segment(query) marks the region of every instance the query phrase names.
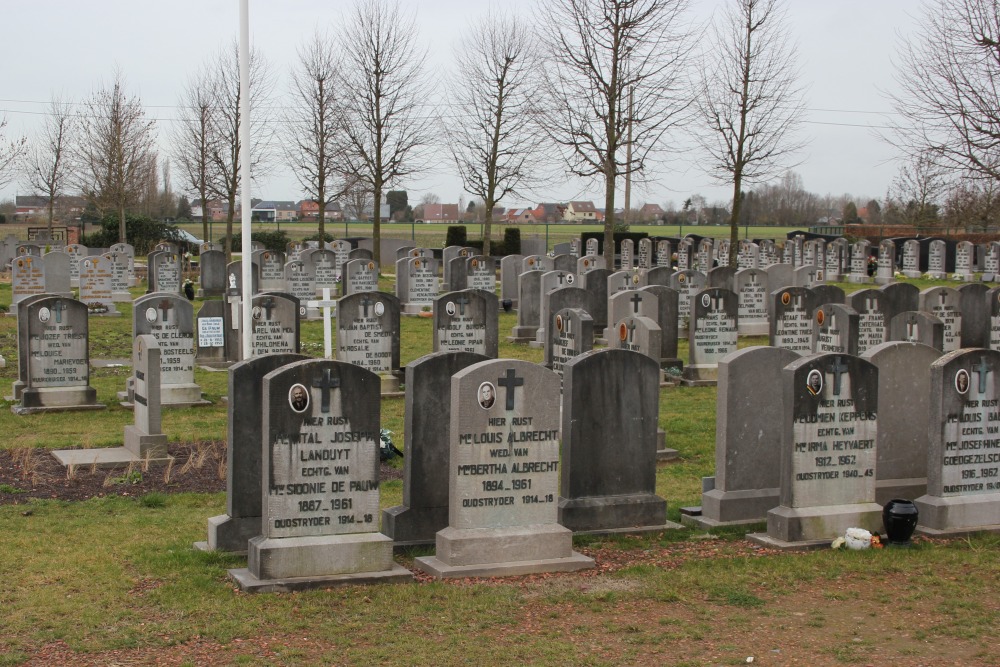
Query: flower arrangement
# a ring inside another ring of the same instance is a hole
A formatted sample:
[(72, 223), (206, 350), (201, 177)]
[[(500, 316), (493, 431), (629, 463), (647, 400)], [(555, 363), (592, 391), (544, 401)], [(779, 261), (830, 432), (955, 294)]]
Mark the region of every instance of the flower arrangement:
[(831, 548), (836, 549), (846, 548), (852, 550), (863, 550), (871, 548), (880, 549), (884, 546), (879, 535), (862, 528), (848, 528), (844, 536), (835, 538), (831, 544)]

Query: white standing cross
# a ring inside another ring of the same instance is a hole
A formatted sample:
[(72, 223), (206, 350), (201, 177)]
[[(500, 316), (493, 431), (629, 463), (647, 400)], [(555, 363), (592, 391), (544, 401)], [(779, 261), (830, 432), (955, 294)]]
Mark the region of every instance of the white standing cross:
[(338, 300), (330, 298), (330, 288), (322, 288), (323, 300), (313, 300), (307, 301), (308, 308), (322, 308), (322, 315), (324, 323), (324, 357), (328, 359), (333, 359), (332, 342), (332, 334), (331, 309), (336, 308)]

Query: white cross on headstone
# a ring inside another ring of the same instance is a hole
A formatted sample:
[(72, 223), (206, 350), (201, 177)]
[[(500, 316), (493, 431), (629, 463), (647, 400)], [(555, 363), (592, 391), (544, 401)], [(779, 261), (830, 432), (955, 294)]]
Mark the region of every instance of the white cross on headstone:
[(309, 308), (322, 308), (322, 315), (324, 323), (324, 357), (328, 359), (333, 359), (332, 337), (331, 309), (337, 307), (337, 299), (330, 299), (330, 288), (322, 288), (323, 299), (306, 301)]

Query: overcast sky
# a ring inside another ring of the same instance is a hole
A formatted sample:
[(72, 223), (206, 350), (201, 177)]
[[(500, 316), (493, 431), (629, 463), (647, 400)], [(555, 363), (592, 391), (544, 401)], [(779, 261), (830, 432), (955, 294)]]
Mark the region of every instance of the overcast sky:
[[(147, 0), (31, 0), (0, 0), (4, 27), (0, 73), (0, 108), (9, 121), (7, 134), (33, 136), (54, 92), (79, 103), (121, 68), (131, 90), (141, 98), (150, 116), (157, 119), (161, 148), (166, 152), (171, 120), (183, 83), (238, 32), (239, 0), (172, 0), (154, 3)], [(891, 110), (883, 92), (894, 88), (892, 58), (903, 37), (913, 31), (920, 4), (915, 0), (787, 0), (790, 32), (797, 37), (803, 85), (807, 85), (804, 136), (809, 142), (796, 169), (807, 191), (881, 198), (898, 169), (893, 148), (879, 139), (872, 127), (886, 124)], [(251, 43), (262, 50), (276, 72), (281, 91), (287, 86), (287, 74), (294, 61), (297, 41), (316, 27), (336, 27), (352, 3), (348, 0), (250, 0)], [(427, 47), (432, 74), (441, 78), (447, 70), (455, 37), (491, 4), (481, 0), (403, 0), (404, 7), (415, 13), (421, 42)], [(633, 194), (633, 202), (679, 203), (692, 194), (703, 194), (711, 203), (731, 196), (729, 189), (716, 185), (698, 168), (699, 154), (691, 148), (655, 169), (652, 182)], [(456, 202), (463, 193), (459, 180), (443, 155), (424, 177), (398, 186), (409, 191), (411, 204), (430, 191), (446, 202)], [(287, 169), (281, 166), (252, 193), (257, 198), (299, 200), (303, 191)], [(568, 179), (537, 195), (539, 200), (593, 199), (599, 206), (603, 196), (600, 186)], [(726, 0), (692, 0), (691, 20), (706, 21)], [(501, 5), (528, 16), (534, 10), (535, 0), (505, 0)], [(15, 182), (0, 193), (1, 198), (28, 193)], [(535, 203), (504, 200), (503, 205)], [(175, 172), (175, 190), (181, 181)]]

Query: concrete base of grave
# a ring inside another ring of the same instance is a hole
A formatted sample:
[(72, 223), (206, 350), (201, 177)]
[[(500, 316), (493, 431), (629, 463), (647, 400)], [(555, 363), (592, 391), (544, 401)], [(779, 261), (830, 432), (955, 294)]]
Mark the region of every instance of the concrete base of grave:
[[(393, 541), (382, 533), (357, 533), (344, 535), (309, 536), (280, 538), (254, 537), (248, 541), (248, 567), (244, 570), (234, 570), (229, 573), (245, 592), (265, 592), (335, 585), (342, 580), (346, 583), (358, 583), (382, 581), (412, 581), (412, 573), (396, 564), (392, 559)], [(309, 584), (322, 578), (324, 584)]]
[(975, 275), (970, 273), (954, 273), (954, 278), (959, 281), (966, 282), (975, 282)]
[(235, 363), (222, 358), (212, 359), (208, 358), (206, 359), (196, 359), (194, 364), (203, 370), (210, 371), (225, 371)]
[(133, 425), (126, 425), (124, 432), (124, 447), (142, 460), (149, 459), (167, 459), (167, 436), (163, 434), (149, 434), (140, 430)]
[(666, 500), (650, 493), (625, 495), (570, 498), (560, 497), (558, 501), (558, 520), (560, 524), (574, 532), (600, 533), (605, 531), (630, 529), (641, 530), (645, 527), (661, 527), (667, 523), (666, 515), (667, 505)]
[(912, 271), (902, 270), (902, 275), (907, 278), (920, 278), (923, 274), (919, 271)]
[(731, 491), (713, 489), (702, 494), (701, 516), (681, 516), (682, 522), (686, 525), (695, 525), (706, 528), (731, 525), (739, 525), (757, 523), (765, 521), (769, 510), (776, 508), (780, 503), (780, 488)]
[(773, 537), (766, 533), (748, 533), (745, 537), (749, 541), (760, 546), (770, 549), (782, 551), (805, 551), (829, 548), (835, 538), (812, 540), (807, 540), (792, 542), (782, 540)]
[(903, 499), (912, 501), (926, 494), (927, 481), (926, 478), (915, 478), (911, 479), (889, 479), (876, 481), (876, 502), (883, 506), (889, 501), (895, 499)]
[(261, 517), (232, 517), (227, 514), (209, 517), (208, 522), (207, 542), (196, 542), (194, 548), (205, 551), (222, 551), (236, 555), (243, 555), (247, 553), (249, 540), (261, 534)]
[(404, 505), (399, 505), (383, 510), (382, 515), (381, 532), (391, 538), (397, 547), (406, 546), (431, 545), (435, 544), (437, 532), (447, 527), (449, 518), (447, 505), (438, 507), (411, 507)]
[(930, 272), (930, 271), (926, 273), (930, 279), (941, 280), (948, 278), (946, 272)]
[(511, 329), (511, 335), (507, 338), (507, 342), (512, 343), (528, 343), (534, 340), (537, 332), (537, 327), (532, 327), (528, 326), (524, 327), (516, 326)]
[(389, 374), (380, 374), (381, 386), (380, 393), (382, 397), (401, 397), (405, 396), (405, 392), (401, 391), (400, 388), (401, 379), (397, 376)]
[(105, 305), (101, 311), (97, 309), (88, 311), (88, 315), (92, 317), (117, 317), (122, 315), (122, 313), (112, 306)]
[(681, 384), (689, 387), (712, 386), (717, 386), (718, 382), (718, 364), (694, 365), (690, 364), (684, 367), (683, 374), (681, 378)]
[(431, 307), (431, 304), (425, 303), (405, 303), (401, 305), (400, 315), (419, 316), (425, 312), (429, 314), (433, 311), (427, 310), (429, 311), (424, 311), (424, 307)]
[(130, 359), (100, 359), (90, 358), (90, 366), (93, 368), (108, 368), (129, 367), (132, 363)]
[(680, 455), (676, 449), (668, 448), (666, 445), (666, 432), (661, 428), (657, 428), (656, 442), (657, 444), (656, 457), (657, 461), (668, 461), (677, 459)]
[[(200, 385), (193, 384), (165, 384), (161, 386), (161, 408), (192, 407), (212, 405), (211, 401), (204, 399)], [(120, 406), (127, 408), (134, 407), (129, 392), (119, 392)]]
[(852, 274), (847, 277), (847, 282), (857, 284), (868, 284), (872, 283), (872, 277), (868, 276), (861, 276)]
[(1000, 492), (975, 495), (944, 497), (925, 495), (913, 500), (919, 511), (917, 532), (930, 535), (961, 535), (981, 531), (1000, 531)]
[(767, 512), (767, 536), (776, 542), (792, 544), (825, 540), (828, 543), (852, 527), (864, 528), (874, 533), (882, 531), (882, 507), (875, 503), (860, 503), (856, 504), (793, 508), (782, 506), (775, 507)]
[(439, 578), (450, 578), (490, 576), (495, 577), (558, 571), (576, 571), (595, 567), (595, 560), (572, 551), (572, 532), (558, 523), (507, 528), (458, 529), (449, 526), (436, 534), (436, 556), (417, 558), (413, 563), (421, 570)]
[(91, 387), (52, 388), (25, 388), (20, 394), (20, 405), (16, 405), (11, 408), (14, 414), (22, 415), (48, 411), (81, 411), (104, 410), (107, 406), (97, 402), (96, 390)]
[(766, 320), (762, 322), (739, 322), (738, 327), (738, 335), (743, 336), (764, 336), (769, 335), (769, 324)]
[(11, 402), (19, 401), (21, 394), (26, 386), (25, 381), (17, 380), (12, 382), (11, 395), (3, 397), (5, 400)]
[(885, 285), (890, 284), (896, 282), (895, 277), (880, 277), (876, 276), (874, 279), (875, 284), (880, 285)]
[(131, 464), (140, 464), (151, 463), (156, 464), (167, 463), (173, 458), (169, 456), (144, 458), (139, 456), (124, 447), (113, 447), (111, 448), (101, 448), (58, 450), (52, 451), (52, 454), (60, 464), (66, 467), (84, 468), (93, 467), (100, 469), (113, 468)]

